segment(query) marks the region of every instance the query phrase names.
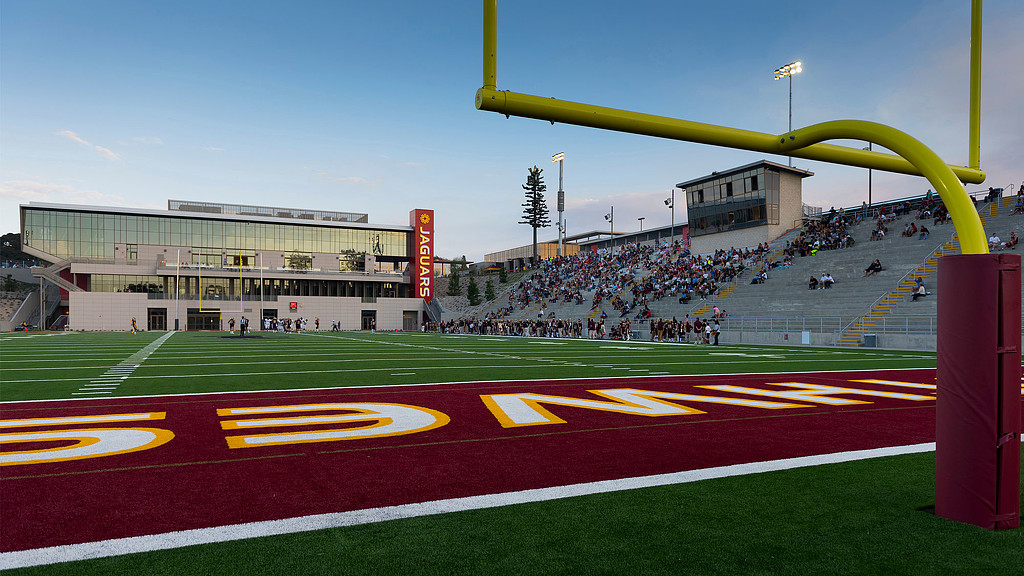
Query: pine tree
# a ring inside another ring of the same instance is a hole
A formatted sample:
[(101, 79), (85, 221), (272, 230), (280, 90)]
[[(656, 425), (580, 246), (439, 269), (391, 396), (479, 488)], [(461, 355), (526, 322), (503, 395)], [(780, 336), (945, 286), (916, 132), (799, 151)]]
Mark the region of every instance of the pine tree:
[(474, 277), (471, 276), (467, 287), (467, 298), (471, 306), (475, 306), (481, 303), (480, 292), (478, 285)]
[(535, 266), (538, 262), (537, 237), (537, 228), (550, 227), (551, 223), (548, 217), (548, 209), (544, 199), (544, 194), (546, 187), (543, 181), (542, 170), (535, 165), (529, 172), (526, 184), (522, 186), (525, 191), (526, 201), (522, 206), (524, 207), (523, 220), (518, 224), (527, 224), (533, 228), (533, 251), (532, 262)]
[(447, 293), (447, 295), (452, 296), (457, 296), (461, 295), (461, 287), (460, 285), (459, 274), (453, 269), (449, 275), (449, 283)]
[(489, 301), (494, 300), (496, 296), (495, 291), (494, 285), (492, 280), (488, 279), (485, 285), (485, 300)]
[(499, 269), (499, 283), (504, 284), (508, 282), (508, 279), (506, 271), (504, 267), (503, 267)]

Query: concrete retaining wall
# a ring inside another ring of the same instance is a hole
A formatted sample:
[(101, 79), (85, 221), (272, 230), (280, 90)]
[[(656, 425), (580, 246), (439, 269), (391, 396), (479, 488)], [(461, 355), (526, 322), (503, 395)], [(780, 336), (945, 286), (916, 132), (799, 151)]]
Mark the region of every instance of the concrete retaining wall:
[[(798, 346), (802, 345), (813, 346), (829, 346), (840, 336), (837, 334), (812, 332), (806, 333), (798, 332), (737, 332), (723, 331), (720, 337), (720, 344), (760, 344)], [(881, 348), (930, 351), (936, 351), (936, 336), (924, 334), (876, 334), (876, 347)]]

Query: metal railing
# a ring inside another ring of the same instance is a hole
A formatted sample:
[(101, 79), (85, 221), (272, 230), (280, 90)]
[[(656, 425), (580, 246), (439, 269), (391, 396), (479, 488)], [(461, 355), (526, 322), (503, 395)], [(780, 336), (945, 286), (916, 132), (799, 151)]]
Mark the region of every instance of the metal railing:
[[(758, 318), (744, 317), (742, 318), (725, 318), (719, 320), (723, 331), (769, 332), (775, 333), (808, 331), (819, 333), (837, 333), (846, 325), (843, 317), (767, 318)], [(877, 323), (870, 327), (869, 332), (879, 334), (906, 334), (935, 335), (937, 331), (937, 315), (913, 315), (897, 316), (885, 315), (877, 318)]]
[(723, 331), (768, 332), (798, 332), (807, 331), (819, 333), (832, 333), (839, 332), (844, 327), (844, 317), (804, 317), (782, 318), (736, 317), (729, 317), (718, 320)]
[[(244, 295), (240, 297), (238, 295), (217, 297), (209, 295), (183, 294), (179, 294), (176, 299), (186, 301), (195, 301), (200, 300), (213, 303), (236, 302), (242, 301), (247, 302), (259, 302), (261, 299), (260, 295)], [(147, 293), (148, 300), (174, 300), (176, 295), (172, 293)], [(278, 301), (278, 295), (266, 294), (262, 298), (266, 302), (274, 302)]]

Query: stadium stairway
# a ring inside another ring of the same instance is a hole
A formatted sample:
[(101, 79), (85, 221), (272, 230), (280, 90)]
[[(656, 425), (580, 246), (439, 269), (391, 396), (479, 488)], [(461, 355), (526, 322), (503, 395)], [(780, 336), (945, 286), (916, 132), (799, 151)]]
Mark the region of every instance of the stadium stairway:
[[(913, 301), (912, 293), (916, 285), (916, 279), (921, 278), (926, 287), (936, 287), (938, 261), (942, 256), (960, 253), (959, 241), (955, 233), (952, 238), (932, 251), (919, 266), (902, 277), (893, 289), (879, 297), (871, 306), (866, 314), (857, 318), (845, 327), (840, 337), (832, 344), (844, 346), (857, 346), (862, 344), (864, 334), (876, 330), (885, 317), (891, 315), (897, 309), (907, 315), (936, 317), (937, 313), (937, 302), (935, 298)], [(1014, 217), (1007, 215), (1016, 202), (1015, 197), (1005, 197), (993, 202), (987, 203), (979, 209), (979, 216), (986, 229), (986, 236), (997, 230), (1002, 231), (1002, 238), (1008, 237), (1011, 230), (1020, 233), (1014, 226)]]
[[(996, 232), (1004, 242), (1012, 231), (1019, 236), (1024, 235), (1024, 215), (1016, 215), (1010, 214), (1015, 204), (1015, 197), (1002, 198), (988, 210), (983, 209), (980, 214), (988, 236)], [(912, 301), (909, 290), (902, 293), (900, 298), (893, 298), (890, 302), (891, 306), (883, 313), (874, 315), (873, 322), (867, 326), (866, 332), (886, 321), (888, 317), (929, 317), (933, 318), (937, 316), (937, 299), (933, 297), (926, 297), (917, 301)], [(927, 289), (933, 291), (937, 284), (937, 257), (931, 266), (923, 265), (920, 271), (909, 278), (907, 282), (911, 290), (914, 285), (914, 279), (921, 276)], [(955, 238), (943, 251), (942, 255), (959, 253), (959, 243)]]

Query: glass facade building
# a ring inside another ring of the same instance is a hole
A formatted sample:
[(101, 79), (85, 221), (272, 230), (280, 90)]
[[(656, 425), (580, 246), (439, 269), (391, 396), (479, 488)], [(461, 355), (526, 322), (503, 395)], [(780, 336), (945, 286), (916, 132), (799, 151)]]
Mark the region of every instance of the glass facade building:
[[(167, 307), (167, 300), (187, 300), (198, 310), (248, 311), (257, 317), (309, 314), (345, 316), (344, 306), (361, 305), (362, 323), (348, 329), (377, 325), (375, 304), (380, 300), (404, 300), (388, 305), (398, 311), (397, 327), (417, 326), (401, 314), (422, 312), (423, 302), (410, 297), (409, 263), (413, 230), (411, 226), (368, 224), (364, 214), (171, 201), (172, 211), (34, 203), (21, 206), (22, 246), (25, 252), (53, 264), (35, 274), (58, 285), (64, 314), (80, 318), (89, 314), (74, 314), (74, 302), (85, 294), (132, 295), (149, 303), (133, 314), (153, 316), (155, 310), (164, 317), (175, 317)], [(208, 326), (210, 318), (198, 323), (189, 315), (188, 326)], [(296, 300), (289, 307), (275, 304), (280, 299)]]
[(115, 258), (115, 246), (122, 244), (134, 247), (145, 245), (193, 249), (197, 265), (201, 253), (205, 251), (209, 259), (216, 253), (218, 260), (223, 250), (246, 261), (259, 251), (286, 251), (300, 254), (325, 253), (344, 255), (348, 261), (355, 256), (371, 254), (382, 260), (396, 262), (408, 260), (409, 231), (368, 227), (352, 228), (314, 223), (283, 223), (207, 218), (192, 214), (152, 215), (102, 212), (27, 205), (23, 207), (23, 245), (31, 247), (58, 259), (79, 258), (98, 260)]

